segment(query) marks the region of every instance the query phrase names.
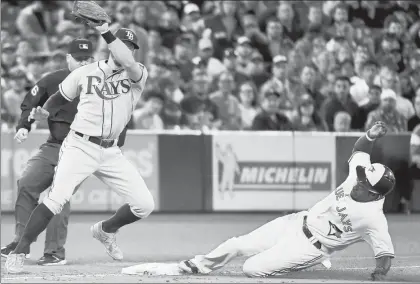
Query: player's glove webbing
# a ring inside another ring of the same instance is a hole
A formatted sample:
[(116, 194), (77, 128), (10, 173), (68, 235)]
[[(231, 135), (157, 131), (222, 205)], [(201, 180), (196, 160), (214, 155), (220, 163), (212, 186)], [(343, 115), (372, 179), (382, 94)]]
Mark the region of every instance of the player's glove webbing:
[(111, 23), (111, 19), (102, 7), (99, 6), (96, 2), (92, 1), (79, 1), (75, 0), (73, 7), (72, 14), (76, 19), (81, 21), (91, 26), (100, 26), (106, 23)]

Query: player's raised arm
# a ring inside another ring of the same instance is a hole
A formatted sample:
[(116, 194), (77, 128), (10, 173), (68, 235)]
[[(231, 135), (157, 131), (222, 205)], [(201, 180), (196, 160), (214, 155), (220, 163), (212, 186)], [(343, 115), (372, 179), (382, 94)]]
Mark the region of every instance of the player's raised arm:
[[(115, 58), (115, 61), (124, 68), (133, 82), (138, 82), (142, 79), (144, 71), (144, 66), (135, 61), (134, 55), (133, 51), (140, 48), (137, 44), (137, 37), (134, 32), (128, 29), (121, 29), (116, 33), (121, 33), (121, 35), (115, 36), (109, 29), (108, 23), (104, 23), (103, 25), (94, 27), (99, 31), (106, 42), (112, 54)], [(132, 46), (132, 49), (127, 46), (120, 38), (122, 38), (127, 42), (131, 42)]]
[(367, 167), (371, 164), (370, 157), (376, 140), (382, 137), (386, 134), (387, 130), (386, 125), (382, 122), (378, 121), (367, 131), (365, 135), (361, 136), (356, 142), (353, 149), (353, 153), (349, 160), (350, 170), (355, 167), (359, 165)]

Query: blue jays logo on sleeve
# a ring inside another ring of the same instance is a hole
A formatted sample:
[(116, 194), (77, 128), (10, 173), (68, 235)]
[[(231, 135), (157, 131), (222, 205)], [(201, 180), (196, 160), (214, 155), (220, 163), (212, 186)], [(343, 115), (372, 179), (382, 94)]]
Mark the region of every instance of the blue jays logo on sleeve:
[(334, 236), (338, 238), (341, 238), (341, 236), (343, 232), (334, 224), (330, 221), (329, 222), (330, 227), (329, 231), (328, 236)]

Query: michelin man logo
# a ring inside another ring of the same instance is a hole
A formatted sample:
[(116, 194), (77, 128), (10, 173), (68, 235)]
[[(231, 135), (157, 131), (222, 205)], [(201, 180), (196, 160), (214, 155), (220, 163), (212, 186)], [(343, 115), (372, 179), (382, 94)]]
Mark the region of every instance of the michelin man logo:
[(226, 144), (224, 148), (222, 145), (216, 143), (215, 148), (215, 156), (219, 165), (221, 165), (221, 170), (219, 170), (219, 182), (218, 187), (221, 198), (224, 199), (225, 192), (228, 192), (231, 198), (235, 197), (234, 196), (234, 191), (235, 175), (240, 173), (240, 169), (237, 157), (235, 153), (231, 144)]

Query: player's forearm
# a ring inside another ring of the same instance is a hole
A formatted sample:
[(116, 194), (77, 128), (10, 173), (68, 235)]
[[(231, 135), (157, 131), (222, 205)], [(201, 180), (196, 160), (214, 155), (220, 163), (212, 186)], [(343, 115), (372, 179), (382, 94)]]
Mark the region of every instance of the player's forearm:
[(353, 152), (364, 152), (368, 154), (371, 154), (373, 150), (374, 144), (376, 139), (369, 137), (368, 131), (366, 134), (359, 138), (356, 142), (354, 146)]
[(132, 66), (137, 64), (134, 57), (132, 52), (121, 40), (117, 38), (108, 30), (107, 32), (103, 33), (102, 34), (103, 39), (104, 38), (107, 43), (110, 50), (114, 56), (117, 61), (125, 68), (129, 68)]
[(58, 91), (48, 99), (43, 106), (44, 109), (47, 110), (50, 114), (50, 115), (59, 111), (65, 104), (69, 103), (69, 101), (62, 95), (61, 95), (60, 91)]

